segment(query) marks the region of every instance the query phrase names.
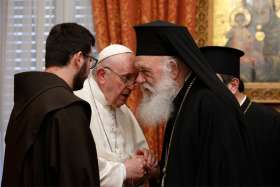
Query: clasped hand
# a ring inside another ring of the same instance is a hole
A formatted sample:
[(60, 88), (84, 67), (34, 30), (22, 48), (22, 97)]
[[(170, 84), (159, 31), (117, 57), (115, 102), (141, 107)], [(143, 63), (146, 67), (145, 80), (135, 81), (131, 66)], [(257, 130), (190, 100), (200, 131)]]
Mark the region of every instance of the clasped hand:
[(157, 174), (158, 166), (158, 162), (154, 154), (150, 151), (146, 149), (138, 149), (131, 158), (125, 161), (126, 172), (126, 176), (127, 182), (139, 183), (140, 182), (144, 181), (145, 178), (150, 177), (151, 177)]

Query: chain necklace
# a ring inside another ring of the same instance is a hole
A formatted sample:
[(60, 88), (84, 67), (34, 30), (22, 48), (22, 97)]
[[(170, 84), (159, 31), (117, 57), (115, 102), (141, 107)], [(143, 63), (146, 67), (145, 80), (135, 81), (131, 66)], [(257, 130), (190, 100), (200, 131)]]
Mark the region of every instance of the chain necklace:
[[(108, 144), (111, 152), (113, 152), (113, 149), (108, 136), (104, 126), (103, 122), (101, 118), (101, 116), (96, 103), (92, 87), (90, 81), (90, 79), (91, 77), (88, 78), (88, 83), (90, 90), (93, 102), (94, 102), (95, 107), (98, 114), (98, 117), (102, 127), (104, 133)], [(115, 133), (115, 150), (117, 146), (116, 132)], [(117, 121), (115, 116), (114, 120), (115, 118), (115, 122), (117, 125)]]
[[(175, 119), (175, 123), (174, 121), (173, 125), (170, 138), (167, 149), (167, 152), (164, 165), (163, 172), (163, 177), (161, 183), (161, 187), (164, 187), (165, 183), (166, 171), (169, 158), (170, 149), (171, 147), (171, 143), (173, 139), (174, 129), (175, 131), (175, 126), (177, 122), (178, 118), (179, 115), (177, 115)], [(184, 103), (186, 98), (189, 93), (191, 88), (195, 81), (197, 77), (198, 76), (195, 76), (188, 87), (186, 91), (180, 106), (177, 114), (181, 114), (180, 113), (182, 109), (183, 103)]]

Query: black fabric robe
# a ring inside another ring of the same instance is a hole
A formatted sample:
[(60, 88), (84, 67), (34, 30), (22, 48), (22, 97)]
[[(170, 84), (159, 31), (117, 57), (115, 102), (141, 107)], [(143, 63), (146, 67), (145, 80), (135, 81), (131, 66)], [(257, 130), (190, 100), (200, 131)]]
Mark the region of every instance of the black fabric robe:
[[(166, 127), (164, 141), (161, 163), (161, 171), (165, 163), (167, 147), (171, 140), (170, 152), (166, 171), (165, 186), (203, 186), (230, 185), (234, 186), (243, 185), (251, 185), (260, 184), (261, 180), (260, 175), (251, 149), (247, 132), (243, 125), (229, 108), (223, 105), (219, 98), (198, 78), (191, 88), (184, 103), (183, 98), (189, 84), (187, 82), (174, 100), (175, 112), (168, 122)], [(173, 137), (170, 141), (171, 132), (174, 125), (175, 127)], [(182, 108), (180, 114), (178, 110), (183, 101)], [(189, 82), (193, 79), (194, 75), (189, 78)], [(174, 124), (176, 118), (178, 118), (177, 123)]]
[[(166, 174), (166, 186), (193, 186), (204, 185), (208, 186), (217, 185), (252, 185), (259, 184), (261, 179), (255, 156), (254, 148), (250, 141), (245, 124), (244, 116), (237, 101), (231, 92), (223, 84), (217, 77), (215, 73), (209, 65), (186, 27), (170, 23), (165, 21), (158, 20), (152, 22), (134, 26), (136, 32), (137, 44), (136, 56), (174, 56), (180, 59), (198, 78), (194, 84), (187, 99), (183, 102), (183, 96), (186, 91), (187, 84), (186, 83), (174, 101), (175, 107), (174, 117), (169, 120), (165, 132), (164, 148), (163, 155), (168, 145), (169, 139), (174, 123), (175, 116), (179, 116), (176, 124), (173, 139), (171, 140), (170, 159), (167, 166)], [(182, 102), (182, 112), (177, 111)]]
[(6, 145), (3, 175), (2, 180), (2, 186), (99, 186), (99, 177), (97, 155), (94, 141), (89, 127), (91, 114), (91, 110), (89, 104), (74, 95), (70, 87), (61, 79), (53, 74), (42, 72), (26, 72), (15, 75), (15, 85), (14, 106), (8, 126), (5, 139)]
[(276, 111), (269, 107), (249, 101), (251, 100), (247, 97), (245, 101), (242, 105), (241, 108), (245, 115), (245, 118), (249, 134), (251, 136), (252, 140), (256, 147), (257, 158), (262, 170), (263, 177), (264, 181), (264, 185), (267, 186), (273, 185), (280, 186), (280, 114)]

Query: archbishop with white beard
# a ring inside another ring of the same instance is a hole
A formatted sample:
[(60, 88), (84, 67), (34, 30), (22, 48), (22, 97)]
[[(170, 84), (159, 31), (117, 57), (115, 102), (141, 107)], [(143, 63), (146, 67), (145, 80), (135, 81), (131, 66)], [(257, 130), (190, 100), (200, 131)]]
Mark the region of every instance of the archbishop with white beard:
[(253, 149), (252, 149), (245, 125), (244, 118), (239, 106), (234, 97), (216, 76), (214, 72), (205, 60), (188, 31), (185, 27), (162, 21), (156, 21), (150, 23), (139, 25), (134, 27), (136, 32), (137, 44), (135, 67), (139, 71), (136, 81), (140, 86), (144, 96), (141, 102), (139, 110), (139, 115), (142, 120), (149, 124), (158, 124), (163, 121), (167, 121), (165, 131), (160, 169), (161, 172), (160, 179), (162, 186), (223, 186), (227, 185), (236, 186), (250, 186), (259, 184), (260, 177)]

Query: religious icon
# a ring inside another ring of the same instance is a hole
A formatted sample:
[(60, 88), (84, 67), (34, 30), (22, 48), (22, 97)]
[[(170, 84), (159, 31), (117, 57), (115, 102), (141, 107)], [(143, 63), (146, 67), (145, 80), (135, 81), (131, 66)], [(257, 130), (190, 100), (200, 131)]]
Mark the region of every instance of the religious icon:
[[(241, 59), (241, 78), (246, 82), (276, 82), (280, 81), (280, 4), (280, 0), (214, 0), (214, 19), (212, 20), (219, 19), (214, 21), (213, 36), (214, 37), (213, 42), (214, 45), (225, 45), (243, 50), (245, 54)], [(226, 18), (221, 22), (222, 17), (228, 17), (228, 22)], [(219, 35), (224, 34), (224, 39)]]

